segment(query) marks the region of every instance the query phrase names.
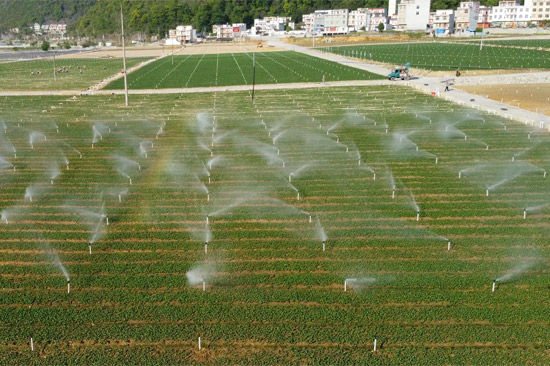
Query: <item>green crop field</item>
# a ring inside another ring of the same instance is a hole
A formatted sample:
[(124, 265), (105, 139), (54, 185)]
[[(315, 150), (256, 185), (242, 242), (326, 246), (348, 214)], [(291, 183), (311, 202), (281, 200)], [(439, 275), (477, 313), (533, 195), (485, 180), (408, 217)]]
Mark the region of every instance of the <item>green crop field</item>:
[(458, 68), (465, 69), (522, 69), (526, 68), (545, 69), (550, 68), (550, 59), (546, 51), (527, 49), (492, 47), (485, 45), (480, 52), (480, 46), (475, 44), (443, 43), (418, 43), (383, 45), (350, 46), (336, 47), (324, 47), (319, 50), (346, 56), (398, 65), (411, 62), (411, 67), (434, 70), (450, 70)]
[[(0, 91), (56, 90), (84, 90), (93, 85), (123, 70), (122, 59), (61, 59), (56, 59), (56, 69), (61, 69), (65, 68), (69, 72), (58, 72), (54, 82), (54, 73), (53, 60), (43, 60), (23, 61), (0, 63), (0, 79), (2, 82), (0, 85)], [(142, 62), (148, 60), (143, 58), (129, 58), (127, 61), (127, 68), (132, 67)]]
[(0, 106), (1, 187), (0, 258), (0, 359), (3, 364), (21, 365), (142, 364), (322, 364), (441, 365), (446, 364), (549, 365), (549, 201), (550, 137), (542, 130), (465, 108), (398, 86), (259, 91), (253, 103), (248, 92), (132, 96), (127, 109), (120, 96), (46, 97), (4, 97)]
[[(238, 85), (251, 85), (253, 80), (253, 55), (248, 53), (175, 56), (172, 64), (172, 57), (167, 57), (150, 64), (133, 73), (129, 74), (128, 78), (129, 88), (136, 89), (204, 87)], [(303, 82), (321, 82), (324, 74), (326, 81), (349, 80), (380, 79), (381, 77), (371, 73), (295, 52), (262, 52), (256, 54), (256, 84), (269, 84)], [(117, 80), (106, 87), (106, 89), (123, 89), (123, 80)]]
[[(543, 48), (550, 48), (550, 39), (518, 39), (514, 40), (484, 40), (483, 42), (484, 44), (493, 45), (509, 46), (520, 47)], [(468, 41), (468, 42), (480, 44), (480, 39), (475, 41)]]

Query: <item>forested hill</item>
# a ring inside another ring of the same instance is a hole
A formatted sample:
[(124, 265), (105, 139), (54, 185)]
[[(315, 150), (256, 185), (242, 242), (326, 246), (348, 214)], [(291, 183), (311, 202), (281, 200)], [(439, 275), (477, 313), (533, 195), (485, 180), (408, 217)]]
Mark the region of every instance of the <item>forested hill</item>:
[[(142, 32), (150, 35), (154, 34), (165, 35), (169, 29), (179, 24), (192, 24), (199, 32), (210, 31), (212, 24), (235, 23), (246, 23), (252, 25), (254, 19), (270, 15), (288, 16), (297, 22), (301, 21), (303, 15), (318, 9), (345, 8), (352, 10), (362, 7), (387, 7), (388, 0), (0, 0), (0, 31), (11, 28), (51, 21), (64, 21), (72, 25), (70, 29), (82, 35), (95, 36), (119, 32), (120, 22), (119, 18), (120, 4), (123, 3), (128, 32)], [(456, 8), (460, 0), (432, 0), (432, 9)], [(498, 0), (482, 0), (483, 5), (497, 5)]]
[(23, 29), (26, 26), (30, 26), (35, 22), (41, 24), (52, 22), (60, 22), (71, 23), (86, 13), (98, 0), (0, 0), (0, 32), (16, 27)]

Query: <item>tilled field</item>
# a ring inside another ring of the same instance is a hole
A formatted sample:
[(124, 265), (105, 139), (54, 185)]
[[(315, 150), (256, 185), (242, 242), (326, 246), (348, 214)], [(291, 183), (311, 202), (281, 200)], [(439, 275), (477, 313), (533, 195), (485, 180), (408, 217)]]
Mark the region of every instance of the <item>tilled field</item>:
[(176, 363), (249, 364), (548, 364), (548, 214), (549, 137), (538, 129), (456, 106), (399, 86), (384, 87), (259, 91), (251, 103), (249, 92), (131, 97), (131, 107), (125, 108), (121, 97), (39, 98), (2, 98), (1, 167), (0, 278), (3, 296), (0, 301), (0, 360), (12, 364), (172, 364)]

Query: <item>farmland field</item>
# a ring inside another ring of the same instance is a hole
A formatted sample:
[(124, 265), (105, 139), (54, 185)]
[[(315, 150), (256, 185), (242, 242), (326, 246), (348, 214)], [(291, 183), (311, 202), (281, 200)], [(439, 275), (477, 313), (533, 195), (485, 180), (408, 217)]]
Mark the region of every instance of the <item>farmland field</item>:
[(480, 46), (475, 44), (441, 43), (431, 42), (433, 43), (413, 43), (407, 44), (325, 47), (320, 50), (346, 56), (398, 65), (411, 62), (411, 67), (434, 70), (449, 70), (458, 68), (465, 69), (522, 69), (526, 68), (537, 69), (550, 69), (550, 60), (548, 52), (539, 50), (495, 47), (485, 45), (480, 52)]
[[(0, 225), (0, 360), (5, 364), (327, 364), (435, 365), (440, 364), (548, 364), (550, 293), (548, 286), (550, 189), (545, 171), (550, 169), (550, 136), (534, 128), (474, 111), (398, 86), (377, 87), (258, 91), (252, 104), (248, 92), (134, 96), (126, 109), (120, 96), (2, 98)], [(491, 292), (492, 280), (499, 278), (495, 292)], [(375, 337), (378, 349), (372, 352)]]
[[(550, 39), (518, 39), (516, 40), (484, 40), (483, 44), (494, 45), (510, 46), (519, 47), (545, 48), (550, 48)], [(480, 40), (475, 41), (467, 41), (471, 43), (475, 43), (479, 44)]]
[[(228, 53), (226, 54), (210, 54), (175, 56), (173, 63), (170, 56), (150, 64), (133, 73), (128, 75), (129, 89), (204, 87), (236, 85), (252, 85), (253, 73), (253, 53)], [(256, 53), (256, 84), (269, 84), (303, 82), (321, 82), (324, 74), (326, 81), (349, 80), (380, 79), (378, 75), (299, 53), (287, 52), (266, 52)], [(109, 85), (104, 89), (123, 89), (123, 80), (117, 80)]]
[[(65, 58), (56, 60), (56, 69), (60, 69), (64, 68), (69, 71), (55, 74), (58, 80), (54, 81), (53, 74), (53, 60), (43, 60), (23, 61), (4, 63), (0, 63), (0, 79), (2, 82), (0, 85), (0, 91), (52, 90), (84, 90), (106, 78), (121, 71), (123, 67), (121, 59), (76, 59)], [(147, 60), (143, 58), (129, 58), (127, 61), (127, 69)], [(30, 74), (34, 71), (34, 75)]]

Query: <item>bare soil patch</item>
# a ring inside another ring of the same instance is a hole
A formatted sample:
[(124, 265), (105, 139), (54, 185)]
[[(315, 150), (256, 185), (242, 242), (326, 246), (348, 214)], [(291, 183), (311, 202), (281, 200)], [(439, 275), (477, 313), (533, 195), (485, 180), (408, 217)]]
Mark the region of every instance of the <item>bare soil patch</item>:
[(506, 104), (510, 105), (531, 111), (550, 115), (550, 86), (547, 84), (510, 84), (506, 85), (486, 85), (456, 86), (461, 89), (473, 94), (482, 95), (490, 99), (497, 101), (501, 101)]

